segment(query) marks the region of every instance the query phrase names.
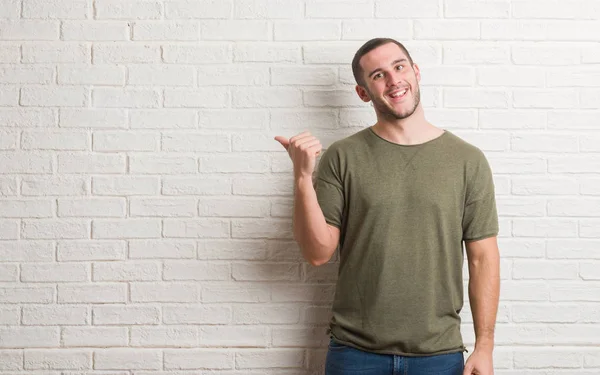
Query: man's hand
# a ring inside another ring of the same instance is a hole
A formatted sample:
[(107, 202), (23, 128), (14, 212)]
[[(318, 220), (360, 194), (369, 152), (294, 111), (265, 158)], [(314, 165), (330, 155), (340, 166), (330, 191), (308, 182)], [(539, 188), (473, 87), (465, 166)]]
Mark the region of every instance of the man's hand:
[(293, 164), (295, 178), (305, 177), (312, 178), (316, 163), (316, 158), (322, 150), (322, 146), (319, 140), (308, 132), (304, 132), (290, 138), (289, 140), (281, 136), (276, 136), (274, 139), (281, 143), (283, 147), (287, 150)]
[(466, 362), (464, 370), (463, 375), (493, 375), (493, 356), (491, 351), (487, 350), (481, 350), (475, 349), (469, 357)]

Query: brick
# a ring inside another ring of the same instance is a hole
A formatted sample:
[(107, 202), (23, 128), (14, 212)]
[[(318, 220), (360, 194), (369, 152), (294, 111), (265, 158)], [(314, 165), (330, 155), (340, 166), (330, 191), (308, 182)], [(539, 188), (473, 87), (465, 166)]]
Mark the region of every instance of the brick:
[(237, 19), (290, 19), (301, 18), (304, 13), (304, 5), (301, 1), (271, 0), (236, 0), (234, 10), (233, 17)]
[(129, 242), (129, 257), (135, 259), (188, 259), (195, 258), (196, 252), (196, 247), (194, 242), (188, 241), (164, 240), (133, 240)]
[[(373, 3), (368, 1), (358, 1), (354, 2), (344, 1), (337, 1), (333, 2), (306, 2), (306, 18), (328, 18), (326, 19), (337, 18), (345, 19), (348, 18), (372, 18), (376, 11), (374, 10), (386, 5), (377, 4), (375, 8)], [(296, 13), (301, 15), (301, 12)], [(381, 17), (379, 14), (377, 17)]]
[(600, 262), (586, 262), (580, 264), (580, 268), (579, 273), (580, 277), (585, 280), (600, 280), (600, 274), (599, 269), (598, 267)]
[(168, 86), (195, 86), (195, 71), (193, 67), (181, 66), (172, 66), (166, 65), (162, 66), (152, 65), (142, 65), (129, 68), (128, 85), (135, 85)]
[[(590, 345), (596, 348), (599, 343), (600, 331), (596, 325), (582, 324), (564, 324), (560, 325), (548, 326), (547, 342), (551, 345)], [(596, 288), (595, 293), (599, 292)]]
[(269, 40), (270, 34), (269, 22), (260, 20), (209, 20), (201, 22), (200, 31), (201, 39), (207, 41), (264, 41)]
[(138, 21), (133, 24), (133, 41), (192, 41), (199, 40), (199, 28), (197, 23), (193, 22), (154, 21)]
[[(273, 346), (278, 347), (296, 347), (300, 348), (313, 347), (321, 347), (325, 346), (329, 343), (330, 337), (327, 335), (323, 335), (323, 328), (305, 327), (301, 327), (299, 328), (275, 328), (272, 333), (273, 339)], [(272, 367), (268, 365), (264, 367)], [(256, 364), (259, 365), (260, 361)]]
[(0, 7), (0, 19), (16, 19), (20, 18), (21, 8), (21, 4), (19, 0), (6, 0)]
[(301, 59), (301, 51), (299, 46), (291, 45), (287, 43), (283, 44), (277, 43), (261, 43), (249, 42), (242, 45), (236, 45), (233, 50), (233, 58), (235, 62), (299, 62)]
[(283, 151), (284, 149), (278, 141), (274, 140), (274, 136), (259, 134), (245, 134), (243, 135), (234, 135), (232, 140), (233, 146), (233, 150), (241, 152), (272, 151)]
[(197, 347), (198, 341), (198, 332), (197, 328), (192, 326), (193, 327), (169, 327), (165, 328), (161, 327), (135, 327), (131, 328), (131, 346), (138, 347)]
[(197, 162), (195, 157), (179, 156), (155, 156), (135, 155), (129, 157), (129, 169), (131, 174), (185, 174), (196, 173), (198, 170)]
[(556, 350), (546, 351), (531, 349), (530, 350), (515, 352), (514, 355), (514, 364), (515, 368), (557, 368), (577, 368), (581, 367), (582, 357), (581, 353), (568, 352), (564, 350)]
[(517, 65), (533, 65), (537, 67), (542, 66), (571, 65), (579, 64), (581, 60), (580, 55), (580, 50), (578, 46), (562, 45), (558, 46), (554, 43), (547, 42), (531, 43), (526, 42), (511, 46), (511, 52), (512, 62)]
[(23, 106), (42, 106), (77, 107), (83, 107), (86, 102), (86, 98), (88, 94), (87, 89), (83, 87), (40, 87), (42, 86), (35, 87), (32, 86), (28, 87), (22, 87), (21, 92), (20, 104)]
[(550, 259), (600, 259), (600, 252), (597, 247), (600, 242), (596, 240), (576, 239), (571, 240), (565, 239), (549, 239), (547, 243), (547, 257)]
[(300, 309), (298, 305), (280, 304), (264, 304), (258, 305), (247, 304), (243, 305), (234, 305), (233, 316), (233, 324), (294, 324), (299, 322)]
[(550, 134), (530, 133), (526, 135), (513, 135), (511, 139), (511, 149), (515, 151), (528, 152), (577, 152), (579, 148), (579, 140), (576, 135), (570, 136), (566, 135)]
[(58, 303), (121, 303), (127, 301), (127, 285), (123, 283), (102, 283), (104, 284), (94, 285), (84, 284), (58, 285)]
[(300, 269), (299, 264), (293, 263), (261, 263), (254, 262), (250, 263), (234, 263), (232, 267), (232, 276), (234, 280), (241, 281), (298, 281), (300, 278)]
[(236, 353), (236, 368), (243, 368), (302, 368), (304, 364), (304, 350), (296, 349), (297, 350), (283, 349), (272, 349), (268, 351), (243, 350)]
[(283, 239), (292, 237), (292, 228), (291, 221), (285, 220), (257, 219), (234, 219), (232, 222), (232, 238), (274, 238)]
[(521, 218), (513, 220), (513, 234), (517, 237), (556, 237), (560, 238), (571, 237), (575, 237), (577, 233), (577, 221), (572, 220), (549, 218), (538, 218), (532, 219)]
[[(309, 64), (347, 64), (352, 61), (352, 59), (357, 49), (361, 46), (356, 42), (323, 43), (316, 42), (309, 45), (305, 45), (302, 47), (304, 63)], [(320, 6), (325, 4), (319, 4)]]
[(91, 149), (88, 140), (88, 135), (86, 132), (68, 131), (23, 131), (21, 139), (21, 148), (25, 150), (44, 150), (67, 151), (85, 151)]
[(494, 1), (476, 2), (464, 0), (448, 3), (444, 3), (444, 17), (451, 18), (510, 18), (510, 3), (506, 1)]
[(244, 86), (250, 86), (267, 85), (269, 82), (269, 69), (266, 67), (257, 67), (251, 66), (240, 65), (236, 66), (202, 66), (198, 71), (198, 82), (201, 87), (216, 85), (221, 86), (227, 85)]
[(232, 54), (231, 47), (226, 44), (212, 42), (206, 43), (200, 42), (202, 43), (191, 45), (180, 44), (178, 45), (163, 45), (162, 50), (163, 58), (166, 63), (189, 64), (211, 64), (228, 63), (232, 61)]
[(183, 110), (175, 109), (157, 109), (155, 110), (130, 110), (129, 113), (130, 127), (133, 129), (193, 129), (197, 127), (198, 119), (197, 121), (196, 111), (184, 109)]
[(3, 264), (1, 265), (0, 266), (0, 282), (14, 282), (18, 281), (18, 276), (19, 270), (18, 265), (8, 264)]
[[(378, 19), (374, 20), (368, 19), (362, 19), (360, 20), (346, 20), (342, 21), (341, 38), (343, 41), (350, 40), (363, 40), (378, 37), (385, 35), (398, 40), (403, 40), (411, 38), (413, 34), (410, 21), (406, 20), (392, 20)], [(328, 27), (332, 29), (328, 34), (329, 38), (322, 38), (309, 34), (314, 40), (341, 39), (334, 33), (333, 24)]]
[(120, 0), (103, 0), (95, 3), (95, 19), (109, 19), (132, 20), (159, 19), (163, 16), (162, 5), (160, 1), (146, 0), (139, 1), (131, 0), (124, 1)]
[(186, 89), (165, 89), (164, 98), (164, 106), (168, 108), (223, 108), (228, 106), (229, 100), (229, 89), (222, 87), (224, 88), (216, 88)]
[(48, 41), (59, 40), (59, 21), (36, 20), (0, 20), (0, 40), (6, 41), (9, 40), (36, 41)]
[(21, 84), (27, 83), (32, 84), (50, 84), (53, 80), (53, 71), (51, 68), (35, 67), (35, 68), (23, 66), (17, 67), (8, 67), (0, 68), (0, 83)]
[(59, 241), (57, 245), (57, 260), (60, 261), (107, 261), (122, 260), (126, 258), (126, 241), (95, 241)]
[(94, 351), (94, 370), (135, 370), (139, 369), (156, 370), (162, 369), (162, 351), (155, 349), (147, 349), (112, 348), (108, 349), (99, 349)]
[(133, 219), (112, 220), (94, 220), (92, 224), (92, 236), (96, 239), (117, 239), (126, 238), (130, 239), (137, 238), (159, 238), (161, 225), (160, 220), (148, 219)]
[(89, 324), (88, 311), (87, 307), (74, 305), (51, 305), (49, 306), (39, 306), (23, 307), (23, 316), (22, 321), (23, 325), (85, 325)]
[(126, 163), (124, 155), (107, 155), (95, 154), (73, 153), (58, 154), (58, 173), (94, 173), (98, 174), (107, 173), (124, 173), (126, 170)]
[(116, 44), (94, 44), (92, 50), (94, 64), (105, 64), (156, 63), (161, 62), (161, 55), (160, 46), (156, 45), (133, 44)]
[(592, 213), (600, 204), (600, 200), (592, 199), (583, 199), (565, 198), (563, 199), (556, 198), (548, 200), (548, 214), (551, 216), (563, 216), (586, 217), (596, 216)]
[(240, 198), (210, 198), (206, 197), (199, 200), (198, 213), (201, 216), (207, 216), (226, 217), (230, 216), (241, 217), (264, 217), (269, 215), (270, 204), (267, 200)]
[(126, 115), (124, 110), (118, 109), (70, 109), (60, 108), (60, 118), (59, 122), (61, 127), (66, 128), (85, 128), (98, 129), (107, 128), (111, 129), (118, 128), (125, 128), (127, 119)]
[(241, 110), (237, 109), (235, 110), (201, 110), (199, 114), (199, 124), (200, 128), (215, 129), (223, 130), (228, 129), (241, 129), (246, 130), (261, 129), (265, 129), (269, 121), (267, 111), (262, 109), (258, 109)]
[(285, 176), (275, 177), (268, 177), (264, 176), (256, 177), (236, 177), (233, 181), (233, 194), (238, 195), (256, 195), (260, 196), (265, 195), (269, 196), (274, 195), (290, 196), (293, 195), (293, 177), (290, 177), (286, 174)]
[(235, 284), (217, 283), (219, 284), (203, 284), (202, 289), (202, 302), (215, 303), (229, 302), (250, 303), (262, 303), (270, 301), (270, 289), (265, 283), (255, 284), (250, 284), (237, 281)]
[(0, 202), (0, 213), (1, 211), (4, 218), (48, 218), (53, 216), (54, 207), (53, 206), (53, 202), (49, 200), (36, 200), (32, 199), (14, 200), (9, 200), (7, 199)]
[[(556, 20), (547, 22), (547, 31), (548, 39), (554, 41), (579, 41), (577, 42), (587, 41), (591, 42), (597, 40), (588, 33), (599, 33), (600, 28), (596, 20)], [(562, 29), (558, 32), (557, 28)]]
[(166, 324), (226, 324), (231, 322), (231, 309), (229, 306), (217, 305), (213, 306), (207, 305), (188, 305), (184, 306), (167, 306), (163, 307), (163, 322)]
[(89, 273), (88, 266), (84, 264), (58, 264), (50, 263), (48, 264), (38, 263), (36, 264), (23, 264), (21, 267), (21, 281), (26, 282), (84, 282), (89, 280)]
[(586, 156), (574, 155), (567, 155), (559, 157), (548, 157), (548, 171), (551, 173), (595, 173), (598, 169), (600, 165), (600, 159), (594, 156), (584, 155)]
[(323, 85), (327, 86), (332, 85), (336, 82), (337, 76), (337, 71), (333, 68), (309, 67), (300, 68), (296, 67), (291, 68), (285, 67), (275, 67), (271, 69), (271, 85)]
[(67, 349), (54, 349), (52, 350), (25, 350), (24, 355), (24, 368), (32, 370), (46, 369), (61, 370), (73, 370), (90, 369), (92, 364), (92, 351)]
[(365, 105), (353, 90), (308, 90), (304, 92), (304, 104), (309, 107), (338, 107), (361, 106)]
[(22, 63), (89, 63), (91, 60), (91, 50), (90, 46), (86, 44), (70, 43), (63, 42), (59, 44), (43, 43), (45, 44), (36, 43), (28, 44), (24, 44), (22, 48)]
[(230, 145), (229, 136), (222, 134), (190, 133), (188, 132), (185, 133), (162, 134), (162, 151), (177, 152), (218, 152), (229, 152), (231, 148)]
[(281, 107), (297, 107), (302, 105), (302, 94), (299, 90), (292, 88), (237, 88), (232, 90), (233, 102), (233, 106), (239, 108), (251, 108), (272, 107), (276, 108)]
[(546, 283), (539, 281), (540, 282), (526, 281), (504, 281), (503, 285), (504, 301), (548, 301), (550, 294), (550, 288)]
[(122, 306), (116, 305), (112, 306), (108, 305), (102, 306), (93, 306), (93, 325), (150, 325), (159, 324), (160, 320), (160, 308), (153, 306), (148, 306), (132, 305)]
[[(0, 307), (0, 325), (19, 325), (21, 317), (21, 306), (13, 307), (4, 307)], [(6, 363), (0, 360), (0, 370), (2, 365), (2, 363)], [(2, 357), (2, 352), (0, 352), (0, 357)]]
[[(274, 41), (317, 41), (340, 40), (343, 34), (341, 25), (341, 21), (333, 21), (312, 20), (308, 21), (276, 21), (274, 24)], [(396, 28), (398, 28), (398, 24), (396, 24)]]
[(23, 220), (21, 235), (22, 238), (29, 239), (80, 239), (89, 238), (90, 229), (87, 221), (68, 219), (33, 219), (29, 220)]
[(575, 90), (563, 89), (548, 89), (544, 90), (524, 89), (518, 89), (513, 91), (513, 106), (516, 108), (537, 108), (541, 109), (548, 108), (556, 109), (567, 108), (573, 108), (577, 107), (577, 96)]
[(265, 327), (223, 326), (210, 326), (199, 328), (199, 337), (200, 345), (204, 346), (241, 347), (267, 347), (270, 341), (270, 337), (268, 329)]
[(0, 327), (0, 348), (7, 348), (54, 347), (58, 347), (60, 344), (60, 337), (58, 327)]
[(580, 151), (585, 152), (595, 152), (599, 150), (600, 150), (599, 146), (595, 143), (599, 141), (599, 137), (595, 135), (587, 135), (583, 136), (580, 136), (579, 142), (580, 146)]
[(545, 128), (546, 120), (546, 115), (544, 112), (535, 110), (516, 110), (514, 109), (506, 110), (483, 109), (479, 111), (479, 124), (482, 129), (540, 129)]
[(527, 20), (523, 21), (519, 20), (483, 20), (481, 23), (481, 40), (507, 40), (530, 41), (541, 41), (547, 39), (547, 35), (548, 23), (535, 20)]
[(198, 369), (234, 369), (234, 352), (221, 350), (185, 349), (180, 349), (176, 350), (172, 349), (164, 351), (164, 367), (166, 370), (175, 369), (183, 370)]
[(128, 332), (127, 328), (115, 327), (62, 327), (62, 337), (63, 345), (70, 347), (96, 347), (119, 346), (126, 346), (128, 343)]
[(583, 288), (578, 284), (569, 284), (565, 283), (552, 288), (550, 292), (550, 301), (556, 302), (561, 301), (580, 301), (599, 302), (598, 294), (599, 296), (600, 289), (592, 287)]
[[(6, 262), (45, 262), (54, 260), (54, 247), (52, 242), (48, 241), (14, 241), (12, 242), (0, 242), (0, 259)], [(2, 226), (2, 222), (0, 222), (0, 229)]]
[[(0, 63), (19, 63), (21, 59), (21, 49), (19, 44), (12, 45), (8, 44), (0, 45)], [(13, 5), (17, 6), (19, 4), (14, 0), (11, 1), (15, 1)], [(11, 4), (9, 3), (3, 3), (6, 4)]]
[(163, 177), (162, 194), (165, 195), (222, 195), (231, 193), (231, 179), (227, 177), (170, 177)]
[(8, 240), (9, 239), (13, 240), (18, 239), (19, 235), (19, 222), (15, 220), (0, 220), (0, 239)]
[(559, 323), (576, 322), (579, 317), (579, 308), (574, 305), (529, 304), (525, 305), (517, 304), (512, 307), (512, 321), (519, 323)]
[(199, 298), (199, 293), (197, 285), (193, 283), (165, 283), (142, 282), (138, 283), (131, 283), (130, 286), (131, 292), (130, 298), (132, 302), (188, 302), (188, 303), (197, 301)]
[(18, 87), (10, 85), (0, 86), (0, 106), (17, 106), (19, 103), (19, 91)]
[(64, 21), (62, 25), (62, 40), (69, 41), (127, 41), (130, 37), (130, 28), (127, 22), (106, 22), (94, 20), (95, 21)]
[(581, 89), (579, 93), (580, 97), (579, 107), (585, 109), (589, 108), (590, 109), (597, 109), (596, 104), (600, 96), (600, 90), (594, 89)]
[(160, 264), (147, 262), (108, 262), (104, 263), (93, 263), (93, 281), (148, 281), (159, 280), (161, 276)]
[(4, 109), (0, 108), (0, 126), (3, 127), (28, 128), (32, 127), (39, 128), (45, 128), (56, 127), (56, 121), (54, 111), (50, 109), (24, 108), (6, 108)]
[(23, 351), (19, 350), (0, 350), (0, 370), (13, 370), (17, 371), (23, 369), (23, 365), (24, 361)]
[(165, 2), (165, 19), (226, 19), (230, 18), (233, 10), (233, 1), (231, 0), (220, 1), (212, 0), (192, 1), (188, 0), (178, 1), (172, 1), (170, 0)]
[(160, 190), (160, 178), (151, 176), (110, 176), (105, 177), (92, 177), (92, 191), (94, 195), (115, 195), (119, 196), (126, 195), (157, 195)]
[[(477, 74), (477, 82), (483, 86), (500, 86), (523, 87), (537, 87), (544, 86), (546, 82), (545, 72), (537, 68), (512, 67), (508, 68), (504, 67), (485, 67), (483, 68), (479, 68)], [(500, 76), (505, 77), (504, 82), (499, 79)]]
[(496, 108), (508, 108), (509, 97), (507, 92), (502, 89), (484, 89), (462, 88), (444, 88), (444, 103), (446, 107), (451, 108)]
[(538, 260), (516, 260), (513, 264), (513, 279), (578, 279), (578, 270), (579, 268), (577, 263), (552, 261), (548, 262), (542, 262)]
[(96, 66), (83, 68), (79, 67), (62, 66), (58, 68), (58, 84), (77, 85), (81, 84), (98, 85), (125, 85), (125, 70), (123, 67), (105, 66)]
[(164, 199), (158, 198), (130, 198), (130, 217), (191, 217), (195, 216), (197, 212), (196, 205), (196, 200), (191, 198), (168, 198)]
[(247, 153), (230, 153), (232, 154), (204, 156), (199, 158), (200, 162), (200, 171), (206, 173), (264, 173), (270, 170), (270, 160), (269, 155), (261, 154), (257, 153), (253, 154)]
[(102, 108), (154, 108), (160, 106), (160, 95), (158, 91), (153, 89), (132, 89), (128, 88), (124, 89), (116, 88), (94, 88), (92, 94), (92, 99), (93, 105)]
[(600, 84), (600, 75), (596, 72), (586, 67), (569, 68), (561, 67), (559, 73), (554, 67), (550, 67), (546, 72), (547, 78), (547, 87), (598, 87)]
[(170, 220), (168, 219), (164, 221), (164, 228), (163, 233), (165, 237), (194, 238), (202, 237), (205, 238), (230, 238), (230, 225), (229, 220), (213, 219), (204, 219)]
[(225, 281), (230, 279), (231, 270), (229, 264), (214, 263), (199, 261), (189, 262), (191, 261), (179, 262), (172, 261), (170, 262), (165, 262), (164, 266), (163, 279), (166, 280), (210, 280)]
[(47, 0), (43, 2), (32, 0), (23, 0), (23, 18), (36, 19), (85, 19), (91, 13), (88, 4), (85, 0), (70, 0), (66, 1), (62, 0)]
[(540, 177), (516, 176), (512, 178), (512, 194), (521, 195), (554, 195), (577, 194), (579, 190), (579, 185), (577, 181), (570, 178), (560, 177)]
[(94, 151), (105, 152), (134, 151), (158, 151), (160, 141), (160, 134), (156, 133), (132, 132), (114, 132), (95, 132), (93, 135), (93, 147)]
[(267, 242), (263, 240), (240, 240), (218, 239), (216, 240), (202, 240), (198, 242), (198, 259), (227, 260), (264, 260), (268, 258)]
[(423, 19), (414, 21), (414, 38), (418, 40), (475, 40), (480, 39), (481, 34), (480, 31), (479, 22), (472, 20), (442, 20), (444, 21)]
[(580, 193), (584, 195), (598, 195), (600, 191), (599, 186), (600, 188), (600, 179), (587, 177), (588, 178), (585, 177), (579, 180), (580, 188)]

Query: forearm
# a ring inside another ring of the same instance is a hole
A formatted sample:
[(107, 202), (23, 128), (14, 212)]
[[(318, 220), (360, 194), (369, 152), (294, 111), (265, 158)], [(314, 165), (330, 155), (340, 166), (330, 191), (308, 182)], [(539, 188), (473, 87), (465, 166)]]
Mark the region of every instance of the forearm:
[(313, 265), (319, 265), (328, 261), (337, 246), (334, 242), (330, 231), (318, 202), (316, 193), (313, 186), (310, 176), (305, 177), (299, 177), (295, 179), (294, 196), (293, 230), (295, 239), (300, 246), (304, 257)]
[(494, 332), (498, 306), (500, 286), (499, 267), (499, 257), (497, 251), (490, 251), (491, 253), (477, 260), (470, 262), (469, 267), (470, 280), (469, 281), (469, 296), (474, 324), (474, 329), (476, 338), (475, 349), (493, 350), (494, 344)]

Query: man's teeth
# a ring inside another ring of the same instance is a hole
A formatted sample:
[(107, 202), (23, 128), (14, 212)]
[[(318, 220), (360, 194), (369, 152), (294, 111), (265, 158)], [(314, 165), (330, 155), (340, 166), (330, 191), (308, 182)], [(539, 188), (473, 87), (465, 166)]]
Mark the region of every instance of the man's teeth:
[(391, 95), (390, 96), (394, 98), (404, 95), (406, 93), (407, 89), (405, 89), (399, 92), (397, 92)]

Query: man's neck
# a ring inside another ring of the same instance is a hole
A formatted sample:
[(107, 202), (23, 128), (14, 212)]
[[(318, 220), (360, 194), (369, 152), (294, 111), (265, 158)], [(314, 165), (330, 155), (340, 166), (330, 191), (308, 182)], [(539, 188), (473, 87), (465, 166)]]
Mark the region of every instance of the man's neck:
[(391, 142), (404, 145), (414, 145), (424, 143), (440, 136), (444, 131), (428, 122), (423, 115), (423, 111), (418, 108), (412, 115), (404, 119), (398, 120), (383, 119), (380, 115), (376, 124), (372, 126), (373, 131), (381, 137)]

